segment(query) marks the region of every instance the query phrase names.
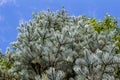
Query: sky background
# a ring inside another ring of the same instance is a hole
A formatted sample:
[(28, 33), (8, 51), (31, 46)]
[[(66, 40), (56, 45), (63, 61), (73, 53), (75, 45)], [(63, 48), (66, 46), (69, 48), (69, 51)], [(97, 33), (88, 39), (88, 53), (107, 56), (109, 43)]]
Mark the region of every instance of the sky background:
[(63, 5), (65, 8), (69, 13), (69, 15), (79, 16), (80, 15), (85, 15), (91, 17), (96, 17), (98, 19), (103, 19), (107, 11), (110, 15), (111, 15), (116, 17), (119, 21), (120, 19), (120, 0), (0, 0), (0, 48), (4, 54), (7, 47), (10, 47), (10, 43), (17, 40), (17, 36), (18, 32), (17, 31), (17, 27), (19, 27), (19, 22), (22, 21), (30, 21), (28, 20), (32, 19), (32, 12), (38, 12), (44, 10), (51, 9), (49, 10), (55, 11), (62, 8)]

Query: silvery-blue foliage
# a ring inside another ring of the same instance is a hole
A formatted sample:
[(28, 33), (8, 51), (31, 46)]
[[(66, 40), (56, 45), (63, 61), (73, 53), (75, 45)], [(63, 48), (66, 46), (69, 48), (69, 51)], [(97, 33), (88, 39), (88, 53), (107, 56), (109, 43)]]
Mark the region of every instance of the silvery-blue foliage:
[(115, 36), (115, 32), (114, 31), (110, 33), (110, 32), (106, 31), (99, 34), (95, 31), (93, 30), (91, 25), (85, 23), (85, 19), (81, 16), (77, 17), (68, 16), (67, 12), (63, 9), (61, 11), (57, 11), (56, 13), (51, 12), (50, 10), (36, 14), (33, 15), (33, 19), (30, 21), (25, 23), (21, 23), (19, 29), (18, 27), (19, 32), (18, 36), (18, 40), (12, 44), (13, 48), (14, 49), (16, 54), (12, 55), (16, 60), (13, 67), (10, 71), (12, 73), (16, 75), (19, 75), (22, 79), (23, 80), (42, 80), (42, 74), (46, 74), (49, 80), (114, 80), (114, 67), (119, 66), (120, 58), (119, 60), (120, 55), (116, 54), (115, 50), (117, 49), (116, 45), (112, 40), (113, 36)]

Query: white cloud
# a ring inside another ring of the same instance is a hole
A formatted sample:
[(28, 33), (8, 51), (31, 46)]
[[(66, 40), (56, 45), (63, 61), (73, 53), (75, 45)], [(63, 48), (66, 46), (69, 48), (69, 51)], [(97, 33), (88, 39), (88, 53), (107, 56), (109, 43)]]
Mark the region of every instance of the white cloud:
[(16, 1), (17, 0), (0, 0), (0, 6), (2, 6), (8, 3), (14, 3), (15, 5)]

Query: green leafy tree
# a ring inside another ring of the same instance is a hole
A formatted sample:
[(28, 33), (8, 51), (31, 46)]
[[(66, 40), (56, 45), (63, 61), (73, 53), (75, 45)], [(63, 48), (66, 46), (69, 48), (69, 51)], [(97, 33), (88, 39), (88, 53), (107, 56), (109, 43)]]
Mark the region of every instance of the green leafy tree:
[(94, 18), (90, 20), (90, 25), (91, 23), (94, 29), (95, 30), (99, 33), (102, 31), (110, 30), (108, 31), (114, 30), (118, 27), (118, 23), (116, 19), (114, 17), (107, 14), (106, 15), (104, 19), (105, 20), (98, 20)]

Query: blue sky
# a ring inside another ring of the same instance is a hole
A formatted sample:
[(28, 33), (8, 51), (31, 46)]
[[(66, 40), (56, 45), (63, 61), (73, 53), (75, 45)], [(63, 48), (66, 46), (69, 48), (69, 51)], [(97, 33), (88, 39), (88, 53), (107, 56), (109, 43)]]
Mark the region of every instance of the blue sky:
[(19, 27), (19, 22), (22, 21), (29, 21), (32, 17), (32, 12), (38, 12), (42, 10), (52, 9), (50, 10), (55, 11), (62, 8), (63, 5), (67, 11), (68, 11), (70, 15), (76, 15), (74, 16), (82, 15), (86, 15), (91, 17), (95, 17), (99, 19), (103, 19), (107, 11), (110, 15), (111, 15), (116, 17), (119, 21), (120, 19), (120, 0), (0, 0), (0, 48), (2, 51), (4, 53), (7, 47), (10, 47), (10, 43), (14, 41), (16, 41), (17, 37), (17, 29), (15, 28)]

